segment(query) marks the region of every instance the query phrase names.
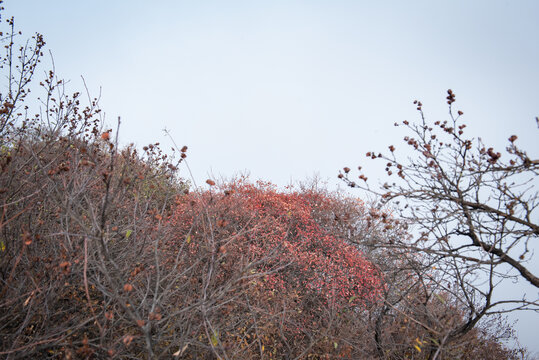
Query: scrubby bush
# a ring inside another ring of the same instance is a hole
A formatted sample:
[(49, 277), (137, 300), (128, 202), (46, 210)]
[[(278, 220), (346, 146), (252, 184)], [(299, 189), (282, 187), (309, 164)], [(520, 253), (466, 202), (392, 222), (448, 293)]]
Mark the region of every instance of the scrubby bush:
[[(313, 359), (428, 358), (426, 349), (434, 334), (440, 330), (435, 323), (459, 316), (461, 310), (451, 293), (437, 293), (442, 302), (425, 301), (426, 286), (434, 280), (416, 272), (418, 264), (425, 265), (421, 257), (398, 251), (390, 254), (375, 246), (382, 241), (396, 241), (407, 236), (406, 227), (391, 215), (357, 200), (311, 186), (280, 191), (269, 183), (253, 183), (241, 178), (218, 185), (208, 179), (206, 190), (193, 188), (179, 176), (178, 167), (186, 156), (187, 146), (176, 150), (176, 157), (164, 154), (156, 143), (138, 150), (132, 145), (120, 149), (118, 141), (119, 120), (115, 132), (105, 126), (97, 99), (82, 100), (80, 92), (69, 96), (64, 82), (51, 70), (37, 86), (36, 73), (45, 43), (39, 34), (18, 48), (13, 19), (6, 21), (10, 31), (1, 34), (7, 51), (0, 61), (6, 80), (0, 92), (0, 276), (0, 355), (10, 359), (83, 358), (286, 359)], [(444, 356), (466, 359), (486, 355), (487, 349), (496, 349), (496, 358), (513, 358), (496, 337), (478, 329), (448, 346)]]

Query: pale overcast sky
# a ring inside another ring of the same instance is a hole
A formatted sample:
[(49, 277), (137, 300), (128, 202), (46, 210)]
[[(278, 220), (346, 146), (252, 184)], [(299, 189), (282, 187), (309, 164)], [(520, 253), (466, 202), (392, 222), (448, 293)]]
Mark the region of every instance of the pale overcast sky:
[[(336, 176), (340, 168), (366, 163), (364, 152), (385, 149), (391, 142), (399, 147), (403, 135), (391, 125), (396, 121), (417, 119), (413, 99), (422, 100), (427, 117), (436, 120), (447, 119), (446, 90), (451, 87), (457, 95), (457, 108), (464, 111), (470, 133), (503, 150), (509, 135), (519, 134), (521, 144), (537, 154), (537, 126), (534, 119), (539, 113), (539, 0), (379, 1), (293, 1), (141, 1), (5, 0), (4, 16), (15, 15), (17, 25), (27, 36), (35, 32), (44, 33), (48, 49), (52, 50), (58, 75), (70, 80), (73, 90), (81, 90), (81, 74), (95, 96), (102, 87), (102, 106), (110, 124), (122, 116), (121, 139), (123, 143), (133, 142), (140, 146), (157, 141), (170, 146), (161, 129), (168, 128), (179, 145), (189, 145), (189, 163), (199, 184), (210, 175), (229, 177), (241, 172), (282, 185), (318, 174), (333, 187), (337, 184)], [(539, 351), (539, 345), (535, 340), (539, 326), (539, 314), (519, 316), (519, 339), (532, 350)]]

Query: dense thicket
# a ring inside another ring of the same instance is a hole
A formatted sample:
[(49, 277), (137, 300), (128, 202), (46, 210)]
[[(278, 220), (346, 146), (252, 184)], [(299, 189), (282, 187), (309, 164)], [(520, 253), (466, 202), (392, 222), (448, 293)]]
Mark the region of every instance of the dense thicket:
[(389, 253), (374, 246), (382, 241), (396, 241), (407, 236), (405, 224), (384, 211), (371, 208), (363, 202), (311, 186), (281, 191), (267, 183), (251, 183), (245, 178), (218, 185), (209, 179), (206, 190), (193, 188), (179, 177), (178, 167), (186, 155), (187, 147), (176, 150), (176, 159), (163, 153), (155, 143), (137, 151), (132, 145), (119, 149), (116, 132), (104, 127), (97, 99), (89, 99), (85, 106), (80, 93), (68, 95), (63, 83), (52, 70), (40, 81), (35, 79), (44, 44), (40, 34), (18, 47), (12, 19), (7, 21), (10, 30), (2, 34), (7, 51), (1, 60), (4, 79), (0, 97), (0, 352), (7, 359), (75, 358), (294, 359), (371, 359), (428, 359), (437, 353), (440, 358), (483, 359), (516, 359), (519, 352), (507, 350), (500, 342), (507, 327), (498, 325), (488, 332), (488, 324), (479, 324), (465, 334), (441, 345), (437, 341), (448, 325), (462, 320), (465, 310), (452, 293), (435, 288), (436, 278), (417, 270), (428, 265), (420, 255), (399, 250)]

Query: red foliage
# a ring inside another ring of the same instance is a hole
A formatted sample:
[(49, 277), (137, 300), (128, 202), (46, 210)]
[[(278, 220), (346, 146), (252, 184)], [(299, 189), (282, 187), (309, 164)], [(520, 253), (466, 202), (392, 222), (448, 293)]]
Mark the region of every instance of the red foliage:
[[(260, 263), (257, 269), (257, 273), (268, 272), (258, 284), (267, 291), (303, 292), (307, 291), (317, 293), (328, 303), (357, 306), (375, 302), (379, 297), (382, 284), (380, 275), (373, 264), (367, 260), (359, 250), (344, 239), (327, 232), (313, 215), (322, 202), (331, 200), (322, 198), (320, 194), (312, 194), (304, 192), (278, 192), (272, 184), (259, 182), (255, 185), (240, 180), (224, 186), (219, 193), (190, 194), (179, 199), (168, 222), (181, 233), (185, 234), (188, 229), (197, 228), (195, 224), (195, 215), (200, 213), (200, 208), (205, 208), (214, 226), (210, 235), (216, 237), (210, 241), (220, 255), (232, 258), (226, 262), (232, 264), (239, 262)], [(189, 244), (191, 253), (195, 254), (203, 243), (206, 247), (207, 239), (197, 239), (199, 234), (193, 234), (193, 239)], [(204, 236), (210, 236), (207, 232), (200, 232)]]

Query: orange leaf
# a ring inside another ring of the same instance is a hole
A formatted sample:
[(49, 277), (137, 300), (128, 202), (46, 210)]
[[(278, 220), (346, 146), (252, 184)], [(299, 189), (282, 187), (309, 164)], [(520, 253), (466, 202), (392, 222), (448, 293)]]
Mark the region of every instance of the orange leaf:
[(125, 337), (124, 335), (123, 343), (127, 346), (129, 346), (133, 340), (135, 338), (131, 335), (126, 335)]

